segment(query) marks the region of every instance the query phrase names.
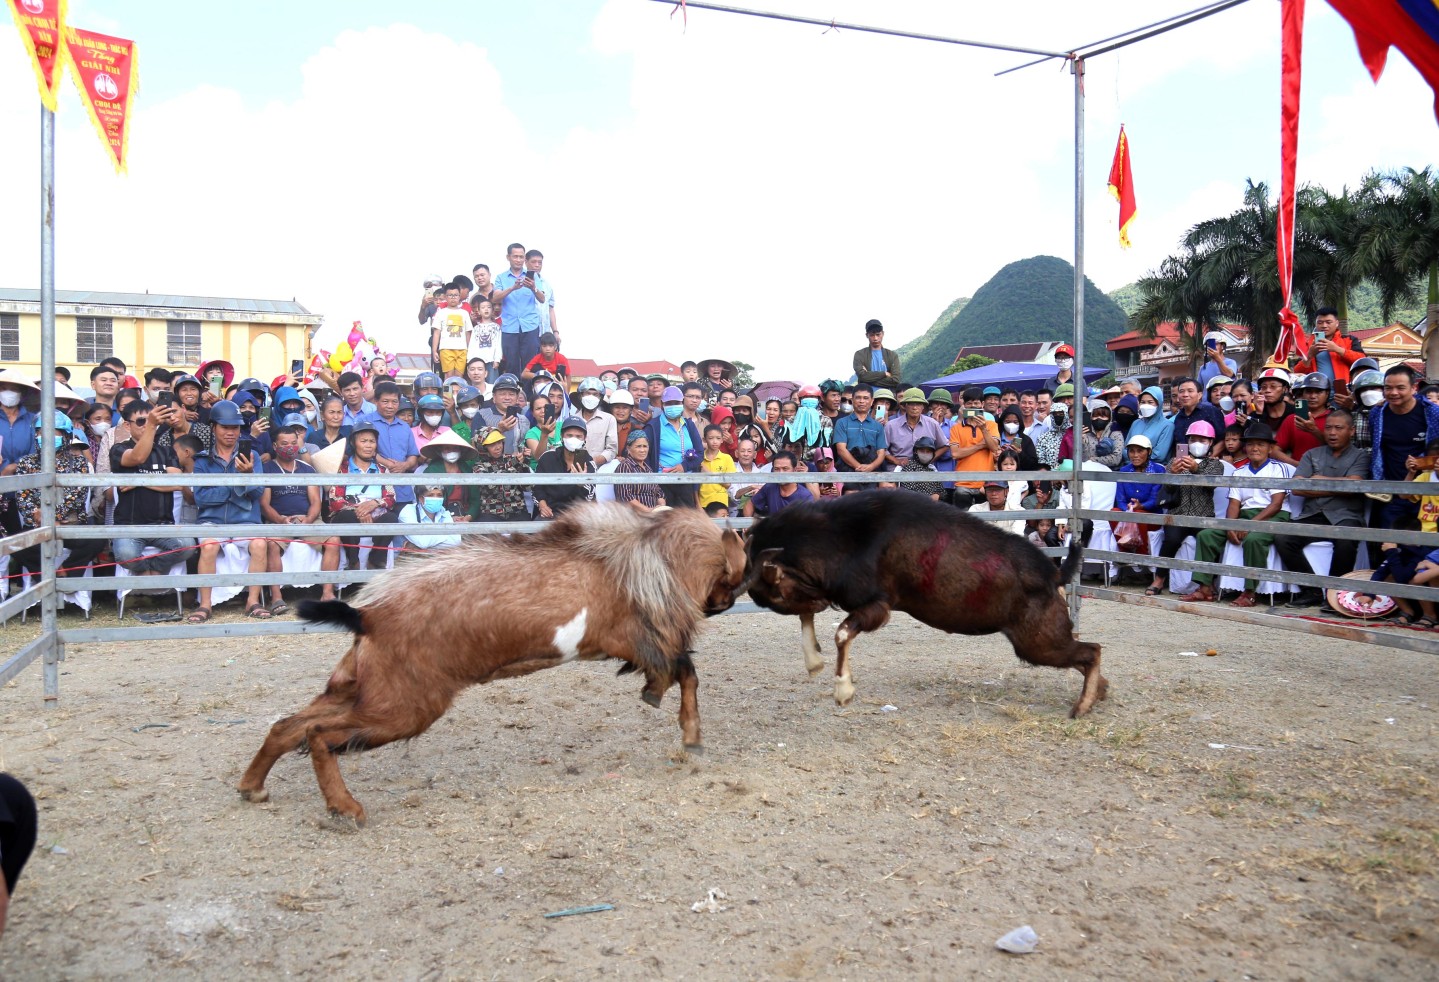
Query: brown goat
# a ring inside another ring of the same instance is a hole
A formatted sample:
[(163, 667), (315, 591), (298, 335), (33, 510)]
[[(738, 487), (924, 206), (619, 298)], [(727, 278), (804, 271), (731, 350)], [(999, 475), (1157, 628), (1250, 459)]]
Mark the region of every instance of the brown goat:
[(468, 686), (521, 675), (577, 659), (619, 658), (645, 675), (644, 700), (655, 707), (672, 684), (681, 686), (679, 723), (686, 746), (701, 745), (696, 674), (688, 653), (701, 617), (728, 609), (744, 571), (743, 543), (734, 531), (722, 531), (697, 510), (666, 510), (645, 516), (615, 503), (572, 507), (546, 529), (529, 536), (467, 538), (462, 545), (402, 565), (363, 587), (354, 606), (339, 601), (303, 602), (298, 610), (305, 619), (349, 626), (356, 638), (331, 676), (325, 691), (305, 709), (275, 723), (237, 787), (249, 802), (266, 801), (265, 779), (278, 758), (292, 750), (308, 751), (330, 812), (363, 824), (367, 814), (344, 785), (335, 754), (367, 749), (420, 735), (448, 710), (456, 695)]

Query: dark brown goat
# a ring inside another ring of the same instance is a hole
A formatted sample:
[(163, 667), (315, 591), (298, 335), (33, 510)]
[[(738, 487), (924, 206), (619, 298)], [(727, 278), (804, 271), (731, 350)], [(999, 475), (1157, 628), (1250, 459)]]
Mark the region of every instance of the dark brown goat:
[(696, 674), (688, 653), (702, 617), (727, 609), (744, 572), (743, 544), (735, 531), (722, 531), (697, 510), (665, 510), (646, 516), (616, 504), (589, 504), (569, 509), (547, 529), (530, 536), (472, 538), (433, 557), (409, 561), (363, 587), (354, 606), (336, 600), (301, 604), (301, 617), (350, 627), (356, 637), (321, 694), (306, 709), (275, 723), (237, 788), (251, 802), (266, 801), (265, 779), (278, 758), (291, 750), (308, 750), (329, 811), (363, 824), (367, 814), (345, 787), (335, 755), (418, 736), (447, 711), (456, 695), (468, 686), (525, 674), (576, 659), (620, 658), (645, 675), (644, 700), (655, 706), (674, 682), (681, 687), (679, 723), (686, 746), (701, 745)]
[(757, 604), (780, 613), (800, 615), (806, 664), (812, 674), (824, 666), (812, 624), (814, 615), (834, 605), (848, 614), (837, 630), (835, 701), (844, 706), (854, 697), (848, 649), (858, 635), (884, 626), (893, 610), (901, 610), (932, 627), (958, 634), (1004, 633), (1019, 658), (1032, 664), (1077, 669), (1086, 680), (1070, 715), (1080, 717), (1107, 694), (1108, 683), (1100, 673), (1100, 646), (1075, 639), (1060, 585), (1071, 577), (1081, 557), (1077, 540), (1060, 571), (1029, 541), (952, 508), (908, 492), (875, 490), (832, 501), (797, 504), (757, 523), (748, 534), (748, 574), (737, 595), (746, 589)]

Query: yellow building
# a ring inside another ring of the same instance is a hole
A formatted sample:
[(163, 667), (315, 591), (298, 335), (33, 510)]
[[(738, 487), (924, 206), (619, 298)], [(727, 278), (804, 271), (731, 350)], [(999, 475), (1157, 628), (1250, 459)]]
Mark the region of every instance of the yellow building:
[[(150, 367), (195, 370), (202, 361), (223, 359), (233, 364), (237, 379), (254, 376), (267, 383), (288, 371), (292, 360), (309, 360), (309, 339), (323, 319), (297, 302), (224, 298), (57, 290), (55, 322), (56, 364), (70, 369), (74, 385), (87, 386), (90, 370), (106, 357), (118, 356), (138, 379)], [(17, 368), (38, 378), (40, 368), (41, 322), (38, 289), (0, 288), (0, 368)]]

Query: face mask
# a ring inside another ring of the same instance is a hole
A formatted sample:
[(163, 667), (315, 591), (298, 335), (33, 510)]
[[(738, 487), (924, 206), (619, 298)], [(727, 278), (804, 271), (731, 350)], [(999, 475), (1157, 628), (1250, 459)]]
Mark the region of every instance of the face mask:
[(13, 408), (19, 405), (22, 398), (20, 393), (9, 390), (4, 391), (0, 391), (0, 406), (7, 408)]
[(96, 438), (101, 437), (111, 429), (111, 423), (102, 421), (91, 424), (92, 433)]
[(853, 412), (853, 402), (841, 402), (841, 410), (846, 413)]
[(240, 414), (243, 424), (247, 428), (253, 424), (258, 418), (258, 413), (253, 411), (246, 412), (242, 411)]
[(54, 438), (55, 444), (55, 448), (57, 452), (63, 450), (65, 446), (66, 437), (57, 433)]
[(915, 451), (915, 457), (918, 462), (922, 464), (927, 464), (932, 461), (935, 455), (931, 452), (927, 451)]
[(752, 414), (747, 410), (735, 410), (733, 415), (737, 424), (741, 426), (748, 425), (752, 420)]
[(1055, 362), (1056, 366), (1060, 370), (1067, 370), (1073, 367), (1073, 360), (1069, 358), (1057, 358)]
[(1380, 404), (1383, 400), (1382, 392), (1378, 390), (1364, 390), (1359, 397), (1362, 404), (1367, 408), (1371, 408)]
[(877, 420), (883, 419), (886, 414), (886, 407), (882, 405), (875, 407), (873, 413), (874, 418)]
[(1055, 407), (1051, 409), (1051, 421), (1056, 428), (1063, 428), (1065, 424), (1067, 415), (1066, 410), (1062, 407)]
[(432, 515), (436, 515), (442, 511), (444, 507), (444, 499), (441, 497), (426, 497), (423, 502), (423, 506), (426, 512)]
[(1091, 418), (1090, 423), (1091, 429), (1096, 433), (1105, 431), (1109, 424), (1108, 418)]
[(562, 442), (565, 449), (573, 453), (582, 448), (585, 442), (583, 437), (569, 436), (571, 437), (564, 437)]
[(666, 418), (672, 420), (680, 418), (683, 413), (683, 405), (665, 405), (664, 412)]
[(478, 412), (478, 408), (473, 406), (469, 406), (461, 409), (461, 415), (467, 419), (472, 419)]
[(1007, 434), (1012, 435), (1017, 434), (1020, 428), (1019, 423), (1011, 422), (1004, 423), (1004, 429)]
[(581, 398), (581, 405), (587, 410), (593, 411), (597, 409), (601, 401), (599, 397), (594, 395), (586, 395)]
[(443, 418), (443, 414), (426, 413), (423, 417), (426, 424), (432, 427), (436, 427), (439, 426)]
[(1152, 417), (1158, 411), (1158, 406), (1151, 404), (1141, 404), (1139, 407), (1139, 417), (1146, 419)]
[(298, 458), (300, 448), (292, 446), (275, 446), (274, 449), (276, 456), (283, 460), (290, 461)]
[(1234, 399), (1228, 396), (1220, 397), (1218, 404), (1222, 411), (1226, 413), (1233, 411), (1235, 407), (1235, 403)]
[(817, 409), (819, 404), (819, 400), (812, 397), (807, 397), (800, 400), (800, 405), (805, 408), (813, 409)]
[(448, 463), (456, 463), (460, 459), (461, 453), (460, 451), (443, 451), (442, 456), (443, 460)]
[(303, 415), (307, 422), (312, 423), (316, 420), (316, 411), (312, 409), (305, 410)]
[(1188, 448), (1192, 456), (1199, 458), (1205, 457), (1209, 451), (1210, 444), (1203, 441), (1192, 441), (1188, 443)]

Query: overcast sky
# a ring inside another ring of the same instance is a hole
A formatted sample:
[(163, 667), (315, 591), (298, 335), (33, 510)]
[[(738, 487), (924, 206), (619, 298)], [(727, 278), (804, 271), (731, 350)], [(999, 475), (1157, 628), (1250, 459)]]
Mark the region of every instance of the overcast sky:
[[(544, 250), (568, 353), (602, 361), (723, 357), (753, 362), (762, 376), (812, 379), (845, 374), (867, 318), (883, 319), (894, 347), (924, 331), (943, 308), (1019, 257), (1073, 254), (1073, 80), (1057, 62), (994, 78), (1025, 57), (690, 10), (687, 31), (666, 5), (640, 0), (556, 0), (527, 4), (438, 0), (419, 6), (357, 0), (342, 2), (69, 0), (72, 24), (137, 40), (142, 78), (126, 176), (115, 176), (68, 80), (61, 95), (57, 143), (57, 287), (296, 299), (338, 326), (360, 318), (386, 346), (417, 352), (427, 345), (413, 315), (426, 274), (454, 275), (483, 260), (499, 272), (510, 240)], [(1087, 273), (1105, 291), (1136, 279), (1168, 255), (1187, 226), (1238, 206), (1246, 177), (1277, 184), (1279, 3), (1254, 0), (1232, 11), (1092, 62), (1087, 82)], [(1373, 169), (1439, 161), (1432, 93), (1397, 51), (1378, 87), (1362, 68), (1349, 29), (1325, 2), (1309, 3), (1298, 178), (1338, 189)], [(767, 9), (1041, 48), (1065, 49), (1199, 5), (1185, 0), (960, 4), (938, 0), (766, 0)], [(38, 96), (14, 29), (0, 30), (0, 285), (38, 286)], [(1104, 185), (1121, 121), (1131, 137), (1139, 210), (1128, 252), (1117, 247), (1116, 206)]]

